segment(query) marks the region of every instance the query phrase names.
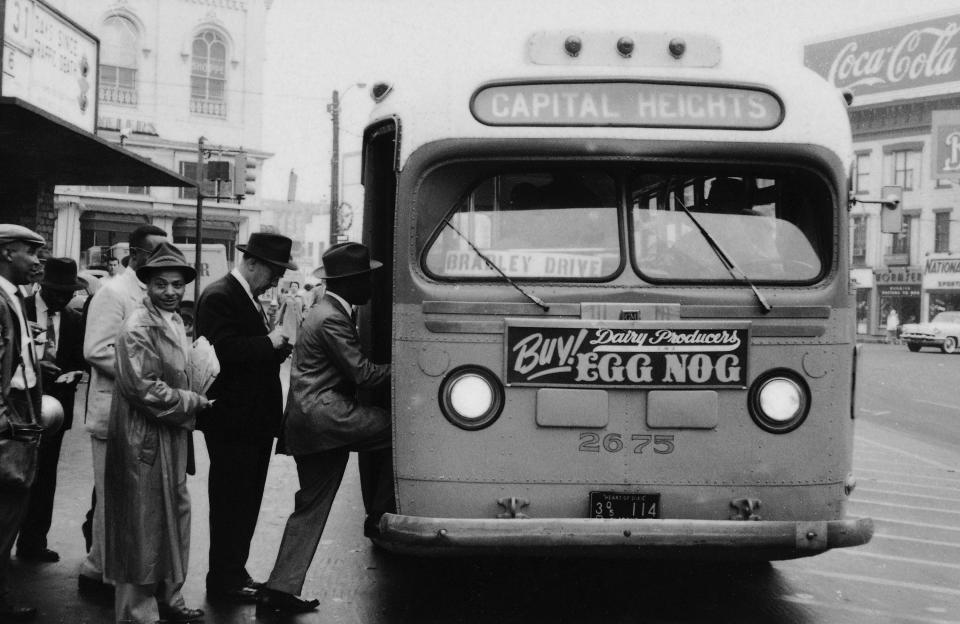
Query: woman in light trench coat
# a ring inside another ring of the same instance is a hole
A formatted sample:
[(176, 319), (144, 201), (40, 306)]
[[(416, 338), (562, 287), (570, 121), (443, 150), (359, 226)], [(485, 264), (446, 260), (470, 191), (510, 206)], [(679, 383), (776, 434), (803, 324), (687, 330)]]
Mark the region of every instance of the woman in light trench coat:
[(116, 584), (116, 622), (153, 624), (161, 618), (169, 622), (191, 622), (202, 618), (203, 610), (186, 608), (180, 590), (187, 574), (190, 531), (190, 502), (186, 481), (189, 438), (195, 425), (195, 413), (209, 405), (208, 399), (190, 390), (186, 371), (190, 346), (177, 311), (186, 285), (195, 278), (195, 272), (175, 246), (165, 243), (156, 248), (146, 263), (136, 271), (139, 279), (147, 285), (147, 299), (126, 320), (116, 339), (116, 391), (111, 408), (106, 459), (105, 498), (105, 577)]

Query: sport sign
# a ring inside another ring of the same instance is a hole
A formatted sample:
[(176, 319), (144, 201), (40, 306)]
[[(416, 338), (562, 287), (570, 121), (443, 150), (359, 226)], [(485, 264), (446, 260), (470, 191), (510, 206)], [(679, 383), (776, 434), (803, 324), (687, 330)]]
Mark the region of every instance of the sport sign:
[(506, 319), (505, 345), (506, 385), (619, 387), (643, 389), (685, 387), (708, 388), (746, 386), (749, 337), (749, 323), (727, 322), (706, 324), (695, 322), (618, 322), (556, 321), (552, 322)]
[(471, 103), (471, 111), (477, 120), (487, 125), (524, 126), (617, 126), (695, 128), (721, 128), (763, 130), (777, 127), (783, 118), (783, 108), (779, 99), (768, 91), (737, 87), (661, 82), (625, 82), (574, 82), (489, 85), (476, 92)]

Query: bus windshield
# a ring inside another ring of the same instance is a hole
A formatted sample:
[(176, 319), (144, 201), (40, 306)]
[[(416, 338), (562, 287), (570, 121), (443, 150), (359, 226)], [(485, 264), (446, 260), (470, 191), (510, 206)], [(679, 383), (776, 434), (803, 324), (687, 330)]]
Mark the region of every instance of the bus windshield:
[[(517, 280), (582, 281), (609, 281), (618, 276), (629, 253), (633, 273), (646, 282), (726, 282), (746, 280), (771, 283), (811, 283), (822, 277), (829, 265), (833, 237), (831, 195), (821, 177), (794, 169), (760, 175), (741, 171), (631, 171), (613, 166), (610, 171), (580, 169), (493, 174), (471, 187), (444, 217), (452, 227), (440, 226), (426, 247), (424, 259), (427, 273), (442, 280), (499, 280), (500, 274), (486, 263), (484, 256), (509, 277)], [(708, 234), (736, 270), (731, 272), (700, 228)], [(627, 220), (618, 219), (620, 197), (628, 198)], [(628, 234), (620, 236), (624, 225)]]
[[(585, 171), (502, 174), (488, 178), (478, 185), (455, 208), (448, 218), (452, 224), (507, 275), (513, 278), (563, 280), (603, 279), (611, 277), (620, 266), (620, 250), (615, 181), (609, 174)], [(498, 278), (497, 273), (486, 264), (451, 227), (441, 230), (428, 249), (425, 266), (430, 273), (441, 278)]]
[(654, 173), (637, 173), (631, 180), (631, 228), (634, 267), (642, 277), (651, 281), (668, 280), (713, 281), (731, 279), (730, 274), (698, 227), (697, 222), (750, 281), (811, 282), (821, 275), (829, 257), (830, 210), (829, 195), (822, 181), (811, 175), (771, 177), (721, 175), (713, 176)]

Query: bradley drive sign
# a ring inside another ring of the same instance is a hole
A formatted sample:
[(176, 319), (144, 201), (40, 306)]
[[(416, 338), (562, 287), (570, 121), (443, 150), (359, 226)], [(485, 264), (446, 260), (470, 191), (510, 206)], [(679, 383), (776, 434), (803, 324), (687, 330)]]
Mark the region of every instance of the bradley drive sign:
[(960, 13), (951, 16), (929, 19), (909, 24), (811, 44), (804, 47), (804, 63), (839, 88), (848, 88), (856, 95), (867, 95), (960, 81), (960, 65), (958, 55), (960, 44)]

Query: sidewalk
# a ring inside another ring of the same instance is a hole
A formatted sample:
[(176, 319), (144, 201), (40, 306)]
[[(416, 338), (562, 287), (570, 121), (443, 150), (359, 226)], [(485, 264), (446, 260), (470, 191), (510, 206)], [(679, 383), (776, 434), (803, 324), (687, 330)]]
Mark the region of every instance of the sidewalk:
[[(61, 554), (60, 562), (43, 564), (21, 562), (13, 555), (11, 562), (11, 588), (17, 602), (39, 608), (38, 622), (44, 624), (109, 624), (114, 622), (113, 604), (101, 605), (82, 598), (77, 589), (78, 568), (86, 553), (80, 528), (89, 505), (93, 482), (89, 438), (82, 423), (83, 410), (79, 409), (74, 427), (66, 433), (60, 460), (53, 523), (48, 539), (49, 547)], [(362, 536), (363, 510), (355, 461), (352, 457), (333, 509), (327, 529), (304, 588), (305, 595), (319, 598), (334, 577), (336, 586), (342, 585), (354, 570), (365, 571), (372, 551), (371, 544)], [(209, 544), (208, 507), (206, 487), (209, 462), (202, 434), (195, 432), (197, 474), (188, 478), (192, 507), (192, 529), (188, 576), (183, 592), (188, 606), (206, 610), (206, 624), (236, 624), (253, 622), (256, 618), (254, 605), (211, 605), (206, 603), (204, 578), (207, 570), (207, 555)], [(264, 498), (247, 569), (256, 580), (266, 580), (274, 563), (286, 519), (293, 508), (294, 495), (298, 488), (295, 465), (292, 457), (274, 455), (270, 465)], [(314, 614), (297, 621), (337, 621)], [(78, 394), (78, 405), (82, 405), (83, 389)]]

